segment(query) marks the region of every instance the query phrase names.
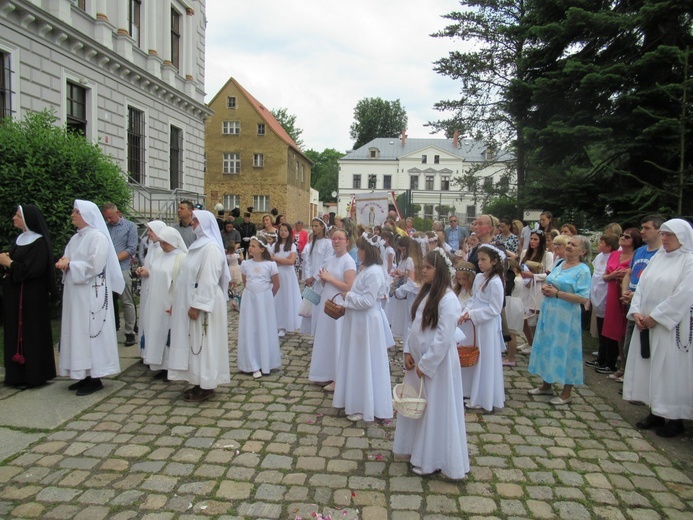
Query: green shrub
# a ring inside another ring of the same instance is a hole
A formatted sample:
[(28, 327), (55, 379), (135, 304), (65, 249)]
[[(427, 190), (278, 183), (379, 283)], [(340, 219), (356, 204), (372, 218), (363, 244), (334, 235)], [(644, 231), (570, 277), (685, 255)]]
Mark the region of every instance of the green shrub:
[(23, 121), (15, 121), (8, 118), (0, 121), (0, 198), (3, 202), (4, 211), (0, 216), (0, 250), (6, 251), (17, 235), (10, 219), (18, 204), (29, 203), (37, 205), (45, 216), (51, 232), (55, 257), (61, 256), (68, 240), (76, 231), (69, 218), (75, 198), (89, 200), (100, 206), (107, 201), (115, 202), (120, 209), (126, 209), (130, 200), (130, 194), (125, 177), (113, 160), (102, 152), (98, 144), (92, 144), (80, 135), (55, 125), (57, 118), (50, 112), (29, 113)]

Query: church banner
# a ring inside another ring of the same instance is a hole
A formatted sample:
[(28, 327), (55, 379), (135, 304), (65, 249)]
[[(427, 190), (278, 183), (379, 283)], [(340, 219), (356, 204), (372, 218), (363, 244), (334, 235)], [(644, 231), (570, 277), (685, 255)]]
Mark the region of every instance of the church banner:
[(355, 194), (352, 205), (355, 209), (354, 215), (357, 223), (365, 226), (372, 227), (376, 225), (382, 225), (387, 217), (391, 194), (390, 192), (370, 192), (372, 193)]

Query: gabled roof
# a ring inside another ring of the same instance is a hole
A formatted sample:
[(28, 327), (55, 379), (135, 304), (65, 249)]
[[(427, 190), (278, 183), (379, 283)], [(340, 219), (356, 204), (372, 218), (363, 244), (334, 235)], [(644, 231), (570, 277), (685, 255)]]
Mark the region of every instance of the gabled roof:
[[(406, 156), (415, 154), (417, 151), (432, 147), (463, 159), (468, 162), (481, 162), (485, 160), (484, 153), (487, 148), (483, 142), (461, 137), (456, 147), (452, 139), (430, 138), (406, 138), (403, 146), (400, 136), (392, 138), (376, 138), (357, 149), (349, 152), (339, 160), (360, 160), (379, 161), (397, 160)], [(500, 152), (496, 160), (509, 160), (513, 157), (506, 152)], [(374, 159), (369, 156), (372, 148), (377, 148), (379, 152), (378, 157)]]
[(284, 129), (268, 109), (253, 96), (241, 85), (232, 76), (227, 82), (217, 93), (212, 99), (209, 104), (210, 107), (221, 93), (225, 91), (229, 84), (233, 84), (247, 100), (263, 120), (269, 129), (304, 158), (312, 164), (309, 158), (305, 156), (299, 147)]

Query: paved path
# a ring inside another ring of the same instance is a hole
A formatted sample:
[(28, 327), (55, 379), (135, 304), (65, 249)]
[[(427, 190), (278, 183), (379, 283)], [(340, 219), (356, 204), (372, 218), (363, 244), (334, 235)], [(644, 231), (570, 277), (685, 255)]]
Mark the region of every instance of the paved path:
[[(394, 423), (352, 423), (331, 407), (331, 397), (306, 381), (310, 356), (310, 339), (291, 334), (283, 339), (284, 370), (257, 381), (235, 372), (235, 353), (232, 348), (232, 385), (220, 390), (214, 399), (200, 404), (185, 403), (179, 396), (186, 385), (156, 381), (142, 364), (133, 364), (80, 409), (61, 423), (53, 418), (43, 427), (5, 426), (2, 439), (23, 435), (27, 448), (0, 463), (0, 518), (107, 519), (242, 518), (301, 519), (395, 519), (520, 518), (693, 519), (693, 484), (687, 475), (622, 419), (614, 409), (586, 387), (578, 388), (573, 404), (558, 410), (547, 403), (548, 397), (529, 397), (525, 391), (532, 386), (524, 364), (506, 372), (507, 408), (493, 415), (467, 415), (467, 428), (472, 470), (464, 481), (451, 481), (439, 475), (422, 478), (411, 473), (408, 463), (394, 460), (391, 450)], [(32, 398), (59, 404), (81, 399), (66, 390), (69, 381), (57, 381)], [(11, 408), (32, 415), (31, 403), (17, 407), (16, 401), (31, 393), (0, 392), (0, 416)], [(393, 383), (401, 377), (400, 355), (391, 354)], [(237, 314), (230, 313), (232, 347), (235, 343)]]

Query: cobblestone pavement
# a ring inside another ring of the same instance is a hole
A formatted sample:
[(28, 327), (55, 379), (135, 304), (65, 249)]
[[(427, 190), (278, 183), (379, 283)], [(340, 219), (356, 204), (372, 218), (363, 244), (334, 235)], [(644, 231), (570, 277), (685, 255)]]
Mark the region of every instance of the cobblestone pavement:
[[(219, 390), (213, 399), (200, 404), (185, 403), (180, 397), (184, 384), (156, 381), (142, 364), (133, 365), (118, 377), (125, 385), (53, 431), (39, 431), (43, 438), (0, 465), (0, 518), (86, 519), (260, 518), (279, 519), (384, 519), (511, 518), (620, 519), (693, 518), (693, 483), (668, 457), (655, 448), (587, 387), (577, 388), (572, 405), (557, 409), (548, 404), (548, 397), (529, 397), (525, 391), (533, 386), (524, 364), (506, 371), (507, 407), (494, 414), (466, 416), (472, 470), (465, 480), (452, 482), (439, 474), (422, 478), (412, 474), (407, 463), (395, 460), (391, 451), (394, 423), (352, 423), (331, 407), (331, 396), (307, 381), (311, 339), (293, 334), (282, 339), (284, 369), (258, 381), (235, 371), (236, 313), (230, 313), (232, 384)], [(55, 399), (75, 399), (64, 382), (55, 383)], [(400, 353), (391, 353), (393, 383), (401, 377)]]

